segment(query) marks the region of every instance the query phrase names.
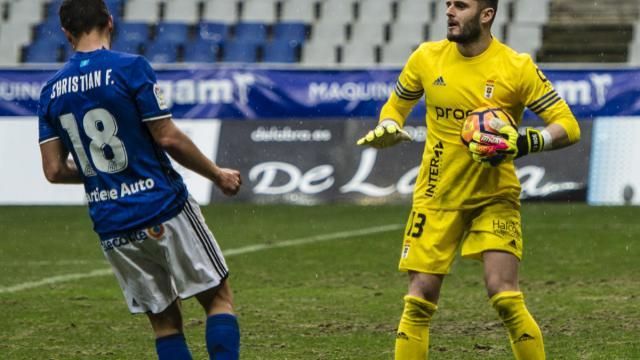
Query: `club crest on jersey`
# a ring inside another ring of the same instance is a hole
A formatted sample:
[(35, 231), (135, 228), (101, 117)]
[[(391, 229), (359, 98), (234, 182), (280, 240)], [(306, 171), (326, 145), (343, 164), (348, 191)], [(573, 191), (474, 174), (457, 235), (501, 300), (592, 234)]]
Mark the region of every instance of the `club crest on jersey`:
[(165, 229), (163, 225), (159, 223), (159, 225), (154, 226), (147, 229), (147, 232), (150, 237), (157, 240), (161, 238), (164, 234), (165, 233)]
[(154, 95), (156, 99), (159, 109), (164, 110), (168, 109), (168, 107), (163, 94), (162, 90), (158, 84), (154, 84), (153, 91), (154, 91)]
[(485, 87), (484, 97), (487, 99), (491, 99), (494, 93), (495, 85), (495, 81), (493, 80), (487, 80)]

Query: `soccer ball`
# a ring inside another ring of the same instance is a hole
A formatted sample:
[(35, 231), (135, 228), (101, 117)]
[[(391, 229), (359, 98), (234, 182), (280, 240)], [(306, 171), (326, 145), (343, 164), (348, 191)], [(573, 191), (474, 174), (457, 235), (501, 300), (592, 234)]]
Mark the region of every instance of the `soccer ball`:
[(463, 124), (461, 131), (461, 138), (463, 143), (468, 146), (473, 139), (473, 134), (477, 131), (499, 135), (501, 135), (491, 124), (492, 119), (497, 118), (506, 123), (510, 124), (515, 128), (517, 128), (513, 119), (510, 115), (500, 108), (496, 107), (488, 107), (484, 106), (474, 110), (468, 115)]

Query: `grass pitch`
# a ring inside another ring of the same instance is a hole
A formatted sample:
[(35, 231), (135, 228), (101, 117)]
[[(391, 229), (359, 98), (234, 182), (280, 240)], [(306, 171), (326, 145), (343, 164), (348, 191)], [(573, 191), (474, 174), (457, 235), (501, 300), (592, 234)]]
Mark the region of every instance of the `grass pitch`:
[[(204, 208), (205, 217), (227, 255), (241, 327), (243, 359), (392, 359), (394, 336), (406, 287), (406, 276), (396, 271), (403, 229), (409, 206), (375, 206), (365, 207), (338, 205), (309, 207), (240, 205), (218, 205)], [(146, 317), (129, 315), (117, 283), (108, 270), (84, 207), (0, 207), (0, 359), (155, 359), (153, 339)], [(529, 308), (543, 329), (548, 359), (640, 359), (640, 207), (597, 208), (582, 205), (526, 204), (523, 208), (525, 255), (522, 265), (521, 283)], [(445, 282), (438, 311), (432, 323), (430, 359), (512, 359), (505, 330), (487, 301), (482, 281), (481, 263), (459, 259)], [(195, 300), (184, 301), (185, 332), (195, 359), (207, 359), (204, 343), (203, 316)]]

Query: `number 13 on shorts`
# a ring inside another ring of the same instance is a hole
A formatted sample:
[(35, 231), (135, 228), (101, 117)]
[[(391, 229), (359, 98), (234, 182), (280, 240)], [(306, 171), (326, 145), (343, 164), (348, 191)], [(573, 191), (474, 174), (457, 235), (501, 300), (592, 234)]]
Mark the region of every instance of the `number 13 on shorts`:
[(405, 237), (402, 253), (402, 257), (403, 259), (407, 257), (409, 253), (411, 244), (411, 238), (420, 238), (424, 231), (424, 226), (426, 222), (426, 215), (415, 211), (412, 211), (406, 226)]

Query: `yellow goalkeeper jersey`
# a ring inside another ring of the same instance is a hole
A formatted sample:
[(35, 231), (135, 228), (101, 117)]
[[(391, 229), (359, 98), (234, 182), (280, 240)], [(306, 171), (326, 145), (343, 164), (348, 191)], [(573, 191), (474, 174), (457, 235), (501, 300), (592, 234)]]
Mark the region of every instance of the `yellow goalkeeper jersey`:
[(395, 90), (381, 110), (380, 119), (392, 119), (403, 125), (411, 109), (424, 94), (427, 111), (427, 137), (420, 170), (416, 181), (413, 201), (415, 207), (446, 209), (465, 209), (477, 207), (498, 200), (505, 200), (519, 205), (520, 185), (513, 162), (505, 162), (494, 168), (485, 168), (473, 160), (467, 148), (461, 143), (460, 132), (465, 117), (473, 110), (484, 105), (497, 106), (508, 112), (520, 125), (525, 106), (538, 115), (548, 124), (559, 123), (568, 133), (570, 140), (579, 140), (579, 128), (576, 120), (566, 103), (556, 92), (551, 84), (527, 54), (519, 54), (494, 38), (486, 51), (476, 57), (465, 57), (460, 54), (455, 43), (447, 40), (423, 43), (409, 58), (398, 79)]

